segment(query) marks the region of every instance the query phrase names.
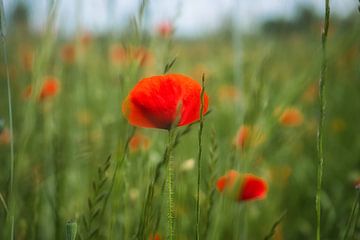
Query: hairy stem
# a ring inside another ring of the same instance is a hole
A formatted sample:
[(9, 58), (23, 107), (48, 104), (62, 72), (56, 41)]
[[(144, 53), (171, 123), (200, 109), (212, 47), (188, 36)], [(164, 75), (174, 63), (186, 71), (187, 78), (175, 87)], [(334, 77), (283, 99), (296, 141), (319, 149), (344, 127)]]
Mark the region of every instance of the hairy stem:
[(317, 142), (317, 147), (319, 162), (318, 160), (317, 180), (316, 203), (316, 239), (319, 240), (321, 239), (321, 199), (322, 181), (324, 160), (323, 145), (323, 139), (324, 127), (326, 100), (324, 95), (325, 93), (325, 88), (327, 67), (327, 63), (326, 46), (328, 33), (330, 13), (330, 5), (329, 0), (325, 0), (325, 9), (324, 26), (322, 34), (322, 55), (321, 70), (319, 84), (319, 89), (320, 107), (319, 111), (320, 113), (318, 129)]
[(12, 103), (11, 88), (10, 77), (9, 73), (8, 62), (7, 50), (5, 32), (5, 14), (3, 0), (0, 3), (0, 14), (1, 14), (0, 18), (1, 24), (0, 22), (1, 28), (0, 33), (1, 37), (4, 62), (6, 71), (7, 90), (8, 96), (8, 112), (9, 118), (10, 138), (11, 136), (10, 145), (10, 177), (9, 188), (8, 199), (10, 210), (9, 209), (10, 217), (10, 233), (11, 239), (14, 239), (14, 225), (15, 221), (14, 212), (15, 207), (14, 200), (13, 192), (14, 186), (14, 168), (15, 164), (14, 153), (14, 149), (13, 126)]
[(204, 98), (205, 86), (205, 79), (203, 74), (202, 79), (202, 87), (200, 97), (200, 99), (201, 103), (199, 115), (200, 113), (200, 122), (198, 136), (198, 158), (197, 179), (197, 189), (196, 210), (196, 239), (199, 240), (200, 238), (200, 190), (201, 172), (201, 168), (202, 148), (202, 135), (204, 122), (203, 121)]
[(166, 151), (165, 161), (167, 164), (167, 175), (168, 197), (168, 212), (167, 216), (168, 220), (168, 238), (169, 240), (173, 240), (174, 239), (175, 231), (175, 218), (174, 197), (174, 188), (173, 184), (174, 180), (173, 159), (172, 152), (173, 146), (173, 142), (174, 128), (173, 128), (169, 130), (168, 137), (168, 143)]

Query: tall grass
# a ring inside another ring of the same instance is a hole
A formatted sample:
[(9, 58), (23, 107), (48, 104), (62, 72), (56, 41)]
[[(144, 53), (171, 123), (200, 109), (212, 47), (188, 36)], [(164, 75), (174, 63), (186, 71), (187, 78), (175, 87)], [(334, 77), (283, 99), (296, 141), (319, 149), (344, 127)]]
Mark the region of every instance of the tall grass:
[[(38, 240), (55, 239), (132, 239), (171, 238), (180, 240), (191, 239), (270, 239), (324, 239), (340, 235), (346, 239), (357, 236), (360, 212), (358, 194), (346, 224), (354, 194), (352, 185), (360, 179), (358, 167), (359, 151), (359, 117), (356, 113), (360, 111), (358, 88), (359, 69), (358, 18), (350, 17), (346, 20), (332, 18), (331, 26), (334, 31), (329, 31), (330, 1), (326, 1), (324, 29), (320, 48), (316, 40), (319, 29), (316, 19), (305, 26), (295, 24), (284, 32), (274, 27), (273, 32), (261, 31), (248, 35), (232, 35), (226, 27), (213, 34), (194, 39), (164, 38), (157, 34), (156, 29), (146, 29), (149, 11), (146, 6), (155, 7), (157, 3), (144, 0), (132, 21), (124, 32), (90, 34), (90, 42), (84, 45), (80, 26), (76, 35), (64, 37), (53, 30), (58, 7), (52, 4), (43, 33), (20, 32), (21, 28), (10, 25), (9, 32), (5, 35), (2, 17), (2, 55), (4, 59), (0, 65), (0, 122), (6, 117), (4, 128), (0, 127), (0, 224), (0, 239)], [(131, 86), (144, 77), (170, 72), (182, 73), (201, 81), (202, 73), (206, 73), (206, 88), (212, 113), (193, 124), (174, 129), (166, 134), (161, 130), (135, 129), (128, 125), (122, 115), (120, 105)], [(269, 188), (267, 199), (246, 203), (236, 202), (217, 191), (217, 180), (230, 169), (253, 173), (267, 179)], [(40, 102), (37, 98), (46, 75), (55, 75), (61, 84), (60, 92), (50, 100)], [(295, 107), (304, 115), (301, 125), (291, 127), (283, 125), (279, 120), (282, 110), (288, 107)], [(243, 148), (233, 144), (240, 124), (248, 124), (256, 133)], [(64, 44), (74, 46), (76, 59), (73, 63), (64, 62), (61, 54)], [(25, 68), (22, 61), (23, 48), (33, 50), (33, 65), (30, 70)], [(149, 52), (149, 62), (142, 64), (135, 58), (138, 48)], [(114, 63), (110, 52), (115, 45), (124, 49), (119, 62)], [(138, 134), (147, 137), (147, 144), (137, 147), (132, 138)], [(23, 99), (23, 91), (30, 85), (34, 87), (34, 95), (29, 99)], [(11, 132), (11, 142), (3, 141), (7, 129)], [(76, 234), (73, 222), (66, 224), (67, 219), (72, 219), (79, 225)], [(314, 212), (314, 184), (316, 180), (316, 212)], [(321, 71), (320, 86), (316, 86), (320, 67)], [(316, 103), (318, 90), (320, 95), (320, 109)], [(322, 59), (318, 63), (316, 56), (322, 54)], [(241, 84), (233, 83), (240, 76)], [(103, 159), (112, 152), (112, 159)], [(287, 209), (286, 217), (282, 216), (283, 209)]]
[(196, 209), (196, 239), (200, 240), (200, 216), (201, 212), (200, 205), (200, 194), (201, 174), (201, 170), (202, 150), (202, 138), (204, 122), (203, 121), (204, 100), (205, 86), (205, 76), (203, 73), (202, 78), (202, 86), (200, 96), (200, 101), (201, 105), (200, 106), (200, 112), (199, 110), (200, 115), (199, 119), (200, 119), (199, 125), (198, 140), (198, 156), (197, 160), (198, 164), (197, 169), (197, 188)]
[[(14, 145), (14, 138), (13, 115), (13, 109), (10, 78), (8, 63), (8, 58), (6, 38), (6, 31), (5, 14), (3, 1), (1, 0), (0, 3), (0, 36), (2, 45), (3, 55), (3, 59), (6, 71), (6, 76), (8, 99), (8, 111), (10, 131), (10, 175), (8, 199), (8, 204), (6, 204), (4, 199), (1, 195), (1, 200), (6, 210), (6, 215), (8, 216), (10, 223), (9, 222), (10, 239), (14, 239), (15, 223), (15, 219), (14, 210), (15, 206), (14, 199), (14, 170), (15, 166)], [(9, 211), (7, 205), (11, 206)]]
[(324, 160), (323, 141), (324, 129), (325, 113), (326, 103), (325, 88), (327, 69), (327, 39), (329, 26), (330, 16), (330, 0), (325, 0), (325, 7), (324, 26), (322, 34), (322, 55), (321, 70), (319, 84), (319, 114), (320, 112), (319, 120), (317, 140), (317, 146), (319, 161), (318, 160), (317, 180), (316, 203), (316, 239), (319, 240), (321, 239), (321, 198), (322, 186), (323, 170)]

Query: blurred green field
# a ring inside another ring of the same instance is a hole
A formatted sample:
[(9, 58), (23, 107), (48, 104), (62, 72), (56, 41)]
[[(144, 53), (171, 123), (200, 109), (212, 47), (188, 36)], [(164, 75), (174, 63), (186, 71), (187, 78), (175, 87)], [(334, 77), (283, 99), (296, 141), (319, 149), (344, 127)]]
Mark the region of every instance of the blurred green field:
[[(156, 167), (163, 157), (167, 139), (166, 130), (131, 128), (121, 112), (121, 103), (138, 80), (145, 77), (163, 74), (165, 66), (176, 59), (169, 72), (185, 74), (199, 81), (205, 73), (206, 90), (210, 99), (210, 113), (204, 118), (202, 176), (200, 200), (201, 215), (200, 228), (202, 239), (265, 239), (276, 222), (283, 215), (272, 239), (313, 239), (316, 231), (315, 197), (318, 158), (316, 144), (319, 111), (318, 92), (321, 58), (321, 36), (322, 20), (316, 18), (298, 28), (289, 29), (281, 25), (265, 25), (262, 31), (235, 38), (230, 28), (196, 39), (174, 38), (157, 33), (137, 31), (136, 23), (141, 24), (140, 12), (135, 22), (130, 22), (127, 30), (120, 34), (97, 35), (79, 31), (73, 38), (65, 38), (53, 32), (51, 17), (44, 32), (35, 34), (27, 29), (27, 25), (21, 19), (13, 22), (6, 35), (8, 65), (2, 60), (0, 68), (0, 119), (4, 122), (0, 136), (0, 191), (2, 200), (0, 206), (0, 239), (10, 239), (11, 213), (15, 216), (15, 239), (65, 239), (65, 225), (68, 220), (77, 221), (79, 239), (132, 239), (139, 228), (143, 228), (146, 240), (156, 233), (166, 240), (167, 232), (167, 192), (165, 186), (166, 172), (164, 167), (156, 184), (149, 222), (145, 227), (140, 224), (148, 187), (153, 180)], [(324, 143), (325, 159), (322, 198), (322, 239), (343, 239), (353, 202), (358, 200), (355, 186), (360, 180), (360, 73), (359, 16), (350, 16), (346, 20), (332, 19), (328, 41), (328, 80), (326, 86), (326, 110)], [(176, 239), (193, 239), (196, 231), (196, 207), (198, 136), (199, 123), (177, 128), (176, 133), (181, 135), (174, 151), (175, 176)], [(249, 172), (266, 179), (269, 187), (267, 197), (263, 200), (238, 203), (216, 192), (216, 180), (231, 168), (243, 173)], [(14, 183), (12, 196), (9, 189), (11, 173), (7, 78), (6, 69), (10, 75), (14, 132), (13, 137), (15, 153)], [(58, 79), (60, 90), (53, 96), (38, 99), (43, 83), (49, 78)], [(242, 147), (233, 143), (241, 126), (247, 126), (251, 133)], [(286, 124), (282, 118), (287, 109), (297, 109), (297, 124)], [(360, 239), (360, 223), (357, 217), (354, 230), (353, 239)], [(135, 138), (126, 145), (135, 130)], [(32, 85), (32, 94), (27, 90)]]

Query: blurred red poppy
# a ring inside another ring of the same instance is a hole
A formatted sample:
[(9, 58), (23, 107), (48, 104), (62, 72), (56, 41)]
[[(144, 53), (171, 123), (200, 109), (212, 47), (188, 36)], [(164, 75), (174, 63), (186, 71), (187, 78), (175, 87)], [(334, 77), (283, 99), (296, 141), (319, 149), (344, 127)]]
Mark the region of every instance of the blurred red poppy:
[(52, 77), (49, 77), (44, 83), (41, 91), (39, 96), (40, 100), (43, 100), (49, 97), (55, 96), (57, 93), (59, 89), (59, 85), (58, 80)]
[(91, 34), (87, 32), (85, 33), (83, 33), (80, 38), (80, 42), (82, 46), (86, 47), (90, 45), (93, 39)]
[(234, 140), (235, 145), (237, 148), (244, 149), (248, 142), (250, 135), (250, 127), (245, 125), (242, 125), (239, 129), (237, 135)]
[(289, 108), (286, 108), (280, 116), (279, 119), (279, 121), (282, 125), (290, 127), (295, 127), (300, 125), (303, 123), (304, 119), (302, 112), (297, 108), (293, 107)]
[(148, 65), (152, 62), (153, 57), (150, 51), (143, 47), (139, 47), (139, 48), (134, 49), (132, 55), (133, 59), (137, 61), (141, 67), (144, 67)]
[(0, 133), (0, 145), (8, 145), (11, 141), (11, 137), (10, 130), (8, 128), (4, 128)]
[[(58, 93), (59, 89), (59, 84), (58, 80), (54, 77), (47, 77), (44, 82), (40, 92), (39, 95), (38, 99), (42, 101), (50, 97), (52, 97), (54, 96)], [(33, 90), (32, 86), (28, 86), (24, 91), (23, 93), (23, 97), (26, 99), (28, 99), (32, 94)]]
[(173, 27), (171, 23), (172, 22), (166, 21), (164, 21), (160, 23), (157, 27), (157, 31), (160, 36), (164, 38), (170, 37), (173, 32)]
[(142, 134), (138, 133), (137, 133), (130, 139), (129, 146), (130, 152), (135, 152), (139, 150), (146, 151), (150, 146), (150, 141), (149, 137), (146, 136)]
[(74, 45), (70, 44), (67, 44), (63, 46), (61, 50), (61, 57), (63, 61), (64, 62), (68, 64), (73, 64), (75, 62), (76, 58), (76, 49)]
[[(128, 120), (131, 125), (147, 128), (151, 128), (170, 129), (173, 124), (178, 120), (177, 126), (183, 126), (199, 120), (200, 116), (200, 110), (201, 102), (200, 100), (201, 86), (198, 82), (186, 76), (179, 74), (167, 74), (169, 75), (156, 76), (145, 78), (138, 82), (126, 98), (122, 105), (122, 112)], [(203, 114), (207, 113), (208, 105), (208, 97), (206, 93), (204, 93), (204, 103)]]
[(149, 239), (150, 240), (161, 240), (161, 238), (159, 234), (157, 233), (155, 234), (150, 236)]
[(114, 44), (110, 46), (108, 54), (109, 58), (109, 59), (113, 65), (121, 65), (127, 58), (127, 53), (125, 49), (121, 45), (117, 44)]
[(224, 193), (228, 195), (232, 198), (239, 202), (245, 201), (262, 199), (266, 197), (267, 191), (267, 183), (262, 179), (254, 175), (248, 173), (242, 174), (234, 170), (229, 170), (227, 174), (219, 178), (216, 184), (218, 191)]

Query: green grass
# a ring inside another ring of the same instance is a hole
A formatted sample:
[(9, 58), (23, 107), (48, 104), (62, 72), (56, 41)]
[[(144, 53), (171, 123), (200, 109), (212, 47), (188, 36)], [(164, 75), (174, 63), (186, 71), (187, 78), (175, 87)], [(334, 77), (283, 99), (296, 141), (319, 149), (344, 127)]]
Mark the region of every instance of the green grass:
[[(68, 40), (51, 32), (56, 7), (50, 16), (44, 34), (36, 34), (25, 30), (20, 26), (10, 25), (6, 37), (7, 54), (2, 49), (0, 59), (9, 58), (0, 64), (0, 118), (5, 120), (5, 130), (13, 128), (14, 157), (11, 143), (0, 141), (0, 227), (0, 239), (72, 239), (76, 231), (78, 239), (147, 239), (157, 233), (164, 239), (173, 230), (174, 239), (268, 239), (314, 239), (318, 233), (315, 198), (317, 192), (321, 194), (321, 239), (359, 239), (358, 193), (353, 184), (360, 179), (359, 161), (360, 157), (360, 94), (359, 45), (358, 16), (351, 16), (346, 20), (332, 19), (327, 38), (326, 113), (323, 123), (323, 154), (326, 161), (323, 171), (321, 192), (318, 188), (318, 174), (317, 130), (319, 119), (318, 79), (322, 68), (321, 21), (312, 22), (305, 29), (282, 32), (258, 32), (241, 37), (241, 84), (235, 82), (233, 38), (225, 31), (193, 40), (172, 38), (168, 39), (141, 31), (146, 0), (125, 33), (94, 36), (89, 44), (82, 43), (83, 32), (79, 32)], [(206, 75), (206, 90), (210, 100), (210, 114), (206, 115), (202, 127), (199, 123), (174, 129), (172, 139), (171, 162), (167, 161), (164, 152), (168, 143), (168, 136), (165, 130), (132, 128), (121, 113), (121, 104), (131, 88), (143, 77), (163, 74), (163, 71), (188, 75), (201, 82), (202, 74)], [(230, 169), (256, 174), (267, 180), (270, 188), (265, 200), (242, 203), (235, 202), (216, 191), (216, 180)], [(134, 53), (137, 48), (142, 47), (150, 52), (152, 58), (144, 66), (131, 57), (114, 64), (108, 56), (115, 43), (123, 46), (127, 52)], [(55, 76), (61, 84), (59, 95), (39, 102), (35, 97), (43, 83), (45, 76)], [(296, 106), (303, 114), (305, 120), (298, 127), (288, 127), (279, 123), (279, 109)], [(234, 148), (233, 141), (241, 124), (250, 126), (254, 133), (243, 149)], [(139, 133), (150, 138), (150, 147), (135, 151), (129, 145), (130, 137)], [(63, 61), (60, 51), (66, 43), (74, 46), (76, 58), (73, 62)], [(169, 175), (171, 184), (172, 228), (168, 231), (168, 192), (167, 179)], [(34, 96), (25, 100), (22, 93), (30, 84), (34, 86)], [(26, 65), (24, 57), (28, 51), (32, 54), (32, 68)], [(171, 175), (167, 174), (166, 165), (172, 163)], [(14, 231), (11, 230), (10, 216), (14, 216)], [(8, 99), (10, 92), (12, 103)]]

